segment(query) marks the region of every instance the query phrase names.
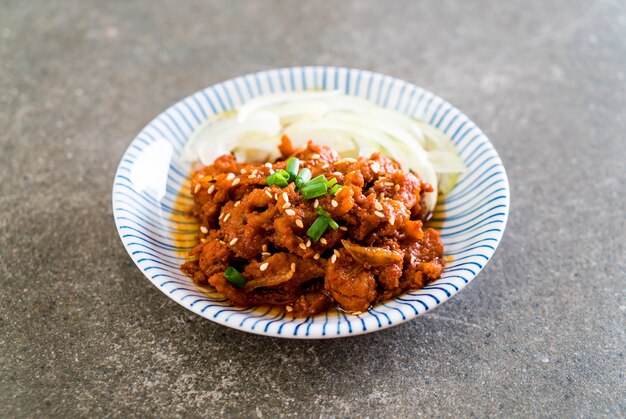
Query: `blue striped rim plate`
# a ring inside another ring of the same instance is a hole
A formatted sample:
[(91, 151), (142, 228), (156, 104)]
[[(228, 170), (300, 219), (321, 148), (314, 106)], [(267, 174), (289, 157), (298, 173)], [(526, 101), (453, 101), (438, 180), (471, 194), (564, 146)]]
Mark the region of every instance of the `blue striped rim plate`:
[[(288, 338), (335, 338), (372, 332), (413, 319), (447, 300), (468, 284), (489, 261), (500, 241), (506, 224), (509, 208), (509, 188), (505, 170), (497, 153), (485, 135), (467, 116), (441, 98), (412, 84), (384, 75), (356, 69), (328, 67), (295, 67), (265, 71), (231, 79), (200, 91), (173, 105), (148, 124), (131, 143), (120, 162), (114, 181), (112, 196), (115, 222), (122, 241), (131, 258), (148, 279), (170, 298), (192, 311), (215, 322), (251, 333)], [(442, 278), (424, 288), (378, 305), (362, 315), (348, 315), (338, 311), (332, 311), (310, 318), (294, 318), (275, 308), (265, 307), (238, 308), (232, 305), (221, 296), (200, 290), (178, 269), (195, 242), (197, 225), (183, 211), (191, 204), (190, 195), (180, 190), (188, 191), (191, 168), (179, 158), (184, 145), (194, 129), (212, 115), (239, 107), (252, 97), (273, 92), (300, 90), (305, 89), (341, 89), (347, 94), (366, 98), (384, 107), (423, 119), (445, 131), (454, 141), (468, 169), (453, 190), (440, 200), (431, 225), (440, 230), (447, 257), (451, 260), (447, 265)]]

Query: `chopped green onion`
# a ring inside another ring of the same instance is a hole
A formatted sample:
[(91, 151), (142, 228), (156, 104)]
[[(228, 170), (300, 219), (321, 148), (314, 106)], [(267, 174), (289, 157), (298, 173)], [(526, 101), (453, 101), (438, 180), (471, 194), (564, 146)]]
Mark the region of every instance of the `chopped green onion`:
[(337, 183), (337, 179), (336, 178), (332, 178), (326, 182), (327, 188), (331, 188), (332, 187)]
[(300, 160), (299, 159), (294, 157), (290, 157), (287, 161), (286, 166), (286, 170), (289, 174), (289, 179), (294, 181), (297, 175), (300, 164)]
[(311, 180), (307, 185), (324, 184), (326, 184), (326, 177), (325, 179), (324, 175), (319, 175)]
[(301, 169), (298, 175), (295, 180), (296, 188), (297, 191), (309, 182), (311, 178), (311, 172), (308, 168), (305, 168)]
[(276, 185), (282, 187), (288, 186), (289, 178), (289, 174), (285, 169), (281, 169), (268, 176), (266, 179), (268, 186)]
[(334, 185), (329, 191), (332, 196), (336, 195), (339, 190), (342, 189), (342, 185)]
[(246, 284), (246, 280), (244, 276), (234, 268), (233, 267), (229, 267), (224, 271), (224, 275), (229, 282), (236, 287), (240, 288), (244, 286)]
[(317, 183), (310, 182), (304, 186), (301, 190), (302, 195), (305, 200), (311, 199), (327, 194), (327, 187), (325, 182)]
[(329, 213), (326, 211), (320, 206), (316, 207), (316, 211), (319, 215), (325, 219), (329, 226), (335, 230), (337, 230), (339, 227), (335, 220), (333, 220)]
[(307, 235), (315, 242), (317, 242), (327, 229), (329, 225), (325, 218), (319, 215), (307, 231)]

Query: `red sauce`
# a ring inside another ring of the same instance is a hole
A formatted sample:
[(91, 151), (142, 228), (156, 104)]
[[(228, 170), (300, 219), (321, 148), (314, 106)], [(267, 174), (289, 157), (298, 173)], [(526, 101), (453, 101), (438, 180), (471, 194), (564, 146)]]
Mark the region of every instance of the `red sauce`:
[[(422, 227), (427, 213), (423, 200), (424, 194), (432, 189), (415, 174), (403, 172), (396, 162), (376, 152), (370, 158), (342, 159), (330, 148), (309, 143), (304, 149), (294, 149), (286, 136), (280, 147), (282, 158), (271, 164), (252, 164), (237, 162), (232, 155), (226, 155), (194, 173), (189, 187), (193, 198), (191, 213), (199, 224), (198, 236), (201, 242), (188, 254), (193, 258), (181, 267), (197, 284), (224, 294), (234, 305), (245, 306), (268, 304), (284, 308), (298, 316), (311, 316), (335, 306), (349, 312), (364, 312), (376, 303), (419, 288), (441, 276), (444, 266), (443, 247), (437, 230)], [(335, 178), (342, 187), (334, 197), (328, 194), (316, 199), (305, 200), (292, 181), (287, 187), (268, 186), (266, 179), (272, 172), (284, 168), (288, 157), (298, 157), (302, 166), (310, 169), (313, 178), (323, 173), (328, 180)], [(328, 228), (320, 240), (314, 243), (307, 235), (307, 230), (318, 216), (315, 205), (321, 206), (341, 227), (336, 230)], [(245, 276), (245, 287), (236, 287), (223, 275), (227, 267), (234, 267)]]

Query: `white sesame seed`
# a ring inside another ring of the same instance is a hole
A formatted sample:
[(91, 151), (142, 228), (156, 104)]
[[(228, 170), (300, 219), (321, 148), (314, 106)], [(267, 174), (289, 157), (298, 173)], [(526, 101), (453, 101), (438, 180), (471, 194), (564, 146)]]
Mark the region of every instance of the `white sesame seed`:
[(345, 158), (339, 161), (347, 162), (352, 163), (358, 162), (357, 161), (357, 160), (353, 158)]
[(234, 179), (235, 176), (234, 173), (228, 173), (227, 177), (226, 175), (226, 180), (230, 180)]
[(379, 211), (375, 211), (374, 214), (379, 217), (382, 218), (384, 218), (385, 217), (383, 213)]
[(206, 243), (207, 240), (204, 238), (203, 238), (199, 241), (202, 243)]
[(308, 248), (310, 247), (312, 243), (311, 244), (311, 240), (307, 240), (306, 245), (307, 249)]
[(337, 257), (334, 253), (331, 257), (331, 263), (335, 264), (334, 263), (336, 262), (337, 258)]
[(203, 176), (205, 175), (201, 174), (199, 176), (198, 174), (198, 179), (201, 179), (205, 177)]
[(304, 228), (304, 226), (302, 220), (299, 219), (295, 221), (295, 224), (300, 228)]
[(268, 162), (267, 161), (264, 165), (269, 168), (272, 168), (272, 164)]
[(395, 192), (396, 191), (399, 191), (400, 187), (399, 183), (398, 185), (397, 183), (394, 187)]
[(416, 259), (414, 255), (412, 255), (410, 261), (411, 264), (414, 264), (415, 263), (415, 259)]
[(316, 253), (313, 257), (313, 259), (318, 260), (320, 258), (320, 254), (318, 253)]
[(225, 215), (223, 221), (226, 222), (230, 216), (230, 213), (229, 213)]
[(317, 208), (319, 206), (319, 202), (318, 199), (315, 199), (313, 206), (315, 208)]
[(384, 184), (385, 186), (390, 187), (394, 186), (396, 185), (392, 182), (384, 182)]
[(331, 199), (331, 205), (336, 208), (337, 206), (338, 208), (338, 204), (337, 201), (333, 199), (332, 201)]
[(295, 263), (291, 263), (290, 267), (291, 271), (295, 272), (296, 270), (296, 265)]
[(233, 180), (232, 185), (233, 186), (238, 185), (236, 184), (240, 183), (240, 178), (237, 178)]
[(299, 246), (301, 249), (306, 250), (307, 247), (306, 246), (304, 243), (300, 243)]
[(332, 175), (339, 177), (343, 176), (343, 173), (336, 171), (332, 173), (334, 174)]
[(259, 271), (264, 271), (268, 268), (269, 264), (270, 263), (266, 262), (262, 264), (261, 264), (259, 268), (261, 270)]
[(326, 169), (330, 166), (327, 164), (325, 164), (321, 166), (323, 170), (324, 169)]
[(256, 176), (252, 174), (248, 176), (249, 179), (253, 179), (257, 177)]
[(390, 225), (394, 225), (395, 223), (395, 218), (394, 216), (390, 216), (389, 221)]
[(272, 198), (272, 196), (271, 192), (268, 192), (270, 191), (266, 189), (265, 191), (264, 191), (266, 195), (270, 198)]
[(245, 168), (242, 168), (240, 171), (241, 174), (245, 174), (247, 172)]
[(283, 209), (285, 209), (291, 207), (291, 203), (287, 202), (284, 204), (283, 205)]
[(371, 168), (373, 172), (378, 173), (380, 170), (380, 164), (378, 162), (374, 162), (371, 164)]
[(242, 201), (236, 201), (234, 205), (234, 207), (237, 207), (240, 203)]
[(231, 246), (237, 243), (238, 239), (239, 238), (233, 238), (229, 243)]
[(291, 209), (287, 209), (286, 211), (285, 209), (285, 213), (290, 216), (292, 216), (296, 215), (296, 212), (295, 211)]
[(335, 254), (338, 258), (340, 255), (340, 254), (338, 250), (337, 249), (333, 249), (334, 256)]
[(269, 172), (270, 174), (274, 174), (276, 172), (271, 168), (270, 167)]
[(321, 156), (319, 154), (315, 153), (316, 154), (312, 154), (310, 157), (310, 159), (319, 159)]
[(268, 248), (267, 244), (263, 244), (262, 246), (262, 250), (263, 252), (267, 252)]
[(320, 240), (320, 244), (321, 242), (324, 246), (325, 245), (327, 244), (327, 240), (324, 238), (320, 238), (319, 242)]
[(200, 191), (201, 186), (200, 182), (199, 184), (198, 182), (194, 188), (194, 193), (198, 193), (199, 189)]
[(341, 226), (340, 225), (339, 230), (346, 231), (348, 230), (347, 227), (343, 226)]
[(207, 234), (209, 230), (208, 229), (207, 227), (203, 226), (202, 227), (201, 225), (200, 230), (203, 234)]
[(382, 211), (383, 209), (383, 207), (381, 203), (377, 201), (376, 200), (374, 205), (377, 210)]
[(293, 307), (289, 305), (288, 304), (285, 308), (287, 312), (291, 312), (293, 311)]
[(282, 197), (285, 202), (289, 202), (289, 198), (287, 193), (285, 192), (283, 192), (282, 195)]
[(276, 192), (274, 195), (274, 198), (277, 202), (278, 198), (278, 194)]
[(271, 253), (267, 252), (263, 252), (261, 253), (263, 257), (267, 257), (271, 255)]
[(207, 190), (208, 194), (212, 194), (213, 193), (215, 189), (215, 185), (211, 185), (208, 190), (208, 192)]
[(258, 172), (258, 170), (256, 169), (252, 171), (251, 174), (252, 175), (256, 176)]
[(221, 212), (218, 218), (219, 219), (223, 219), (221, 218), (225, 215), (222, 213)]

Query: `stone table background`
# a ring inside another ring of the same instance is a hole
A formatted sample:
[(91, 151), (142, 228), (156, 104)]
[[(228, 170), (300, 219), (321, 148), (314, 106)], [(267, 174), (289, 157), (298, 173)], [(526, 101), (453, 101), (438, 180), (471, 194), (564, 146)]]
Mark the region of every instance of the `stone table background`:
[[(446, 1), (438, 2), (388, 1), (300, 2), (278, 1), (36, 1), (0, 0), (0, 416), (36, 417), (115, 416), (372, 416), (626, 416), (625, 260), (626, 216), (626, 7), (621, 1)], [(458, 296), (421, 318), (381, 332), (342, 340), (292, 341), (250, 335), (212, 323), (185, 310), (153, 287), (133, 264), (119, 241), (112, 217), (110, 192), (115, 168), (128, 143), (145, 124), (174, 101), (218, 81), (262, 69), (307, 64), (350, 66), (383, 72), (413, 82), (443, 96), (477, 122), (492, 140), (507, 167), (512, 193), (511, 216), (500, 248), (480, 276)]]

